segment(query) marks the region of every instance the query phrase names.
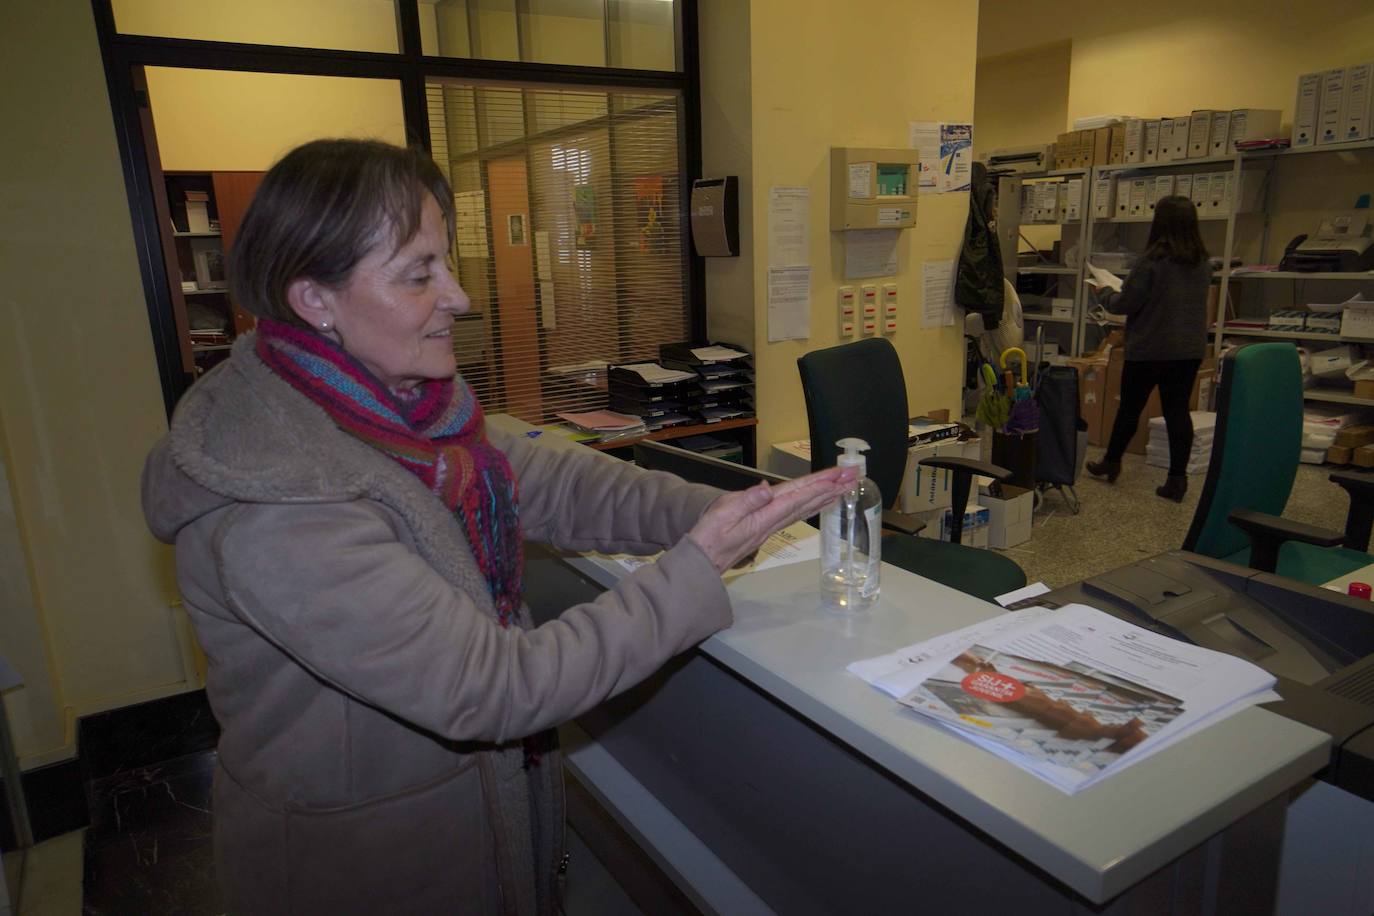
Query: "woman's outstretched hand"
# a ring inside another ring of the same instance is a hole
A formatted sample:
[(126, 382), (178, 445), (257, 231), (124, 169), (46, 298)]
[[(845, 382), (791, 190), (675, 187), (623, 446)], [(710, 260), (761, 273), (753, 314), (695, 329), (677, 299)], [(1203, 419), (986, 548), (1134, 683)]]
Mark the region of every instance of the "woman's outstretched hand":
[(768, 536), (793, 522), (810, 517), (850, 488), (858, 477), (857, 468), (832, 468), (772, 486), (765, 482), (744, 491), (726, 493), (714, 502), (687, 534), (703, 551), (722, 574), (756, 551)]

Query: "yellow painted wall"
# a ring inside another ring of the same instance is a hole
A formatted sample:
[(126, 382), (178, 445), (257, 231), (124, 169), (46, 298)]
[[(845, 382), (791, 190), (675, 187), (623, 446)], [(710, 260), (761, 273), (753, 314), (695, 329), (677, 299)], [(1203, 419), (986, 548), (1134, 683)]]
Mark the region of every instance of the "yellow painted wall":
[[(750, 82), (739, 82), (735, 91), (750, 93), (750, 174), (740, 177), (752, 202), (751, 233), (756, 242), (742, 256), (752, 273), (760, 458), (765, 459), (772, 442), (806, 437), (807, 421), (795, 360), (805, 352), (839, 343), (835, 290), (844, 283), (842, 236), (829, 231), (829, 150), (831, 146), (906, 147), (910, 120), (969, 121), (973, 117), (977, 4), (941, 4), (931, 0), (859, 0), (844, 4), (779, 0), (750, 0)], [(961, 327), (922, 330), (919, 325), (922, 262), (958, 256), (969, 198), (962, 193), (921, 197), (916, 228), (903, 231), (899, 248), (900, 330), (891, 338), (903, 362), (911, 410), (958, 407), (962, 350)], [(800, 184), (810, 188), (811, 338), (773, 343), (767, 341), (766, 264), (767, 200), (771, 186)], [(729, 115), (722, 109), (702, 127), (708, 163), (718, 150), (745, 145), (738, 135), (718, 135)], [(884, 54), (855, 53), (872, 42), (874, 23), (888, 24)], [(738, 306), (708, 299), (708, 311)], [(704, 25), (715, 6), (703, 3), (701, 17)], [(704, 73), (703, 83), (728, 79)]]
[(190, 0), (112, 0), (118, 30), (125, 33), (184, 38), (395, 53), (398, 49), (395, 0), (235, 0), (228, 2), (194, 2)]
[(405, 134), (399, 81), (149, 67), (146, 71), (163, 170), (207, 171), (264, 170), (297, 144), (322, 137), (349, 136), (376, 138), (403, 145)]
[[(1278, 107), (1290, 123), (1298, 74), (1374, 59), (1374, 6), (1366, 0), (1334, 0), (1319, 7), (1295, 0), (1257, 5), (1251, 0), (1222, 0), (1201, 4), (1188, 0), (1161, 0), (1147, 7), (1082, 0), (982, 0), (979, 20), (980, 94), (1002, 99), (1021, 90), (1007, 83), (1035, 77), (999, 72), (1002, 88), (989, 88), (989, 78), (1002, 70), (996, 59), (1069, 40), (1072, 46), (1063, 130), (1077, 117), (1114, 113), (1148, 117), (1185, 114), (1195, 108)], [(1014, 106), (995, 104), (983, 116), (974, 137), (1018, 132), (1021, 113)], [(1040, 139), (1052, 141), (1054, 131), (1046, 131)]]
[(1170, 0), (1153, 6), (1144, 17), (1135, 10), (1135, 29), (1074, 38), (1067, 114), (1069, 119), (1101, 113), (1124, 113), (1142, 116), (1183, 115), (1196, 108), (1277, 107), (1285, 112), (1284, 123), (1291, 123), (1298, 74), (1374, 59), (1374, 6), (1367, 2), (1332, 2), (1316, 7), (1308, 3), (1269, 3), (1259, 10), (1253, 2), (1230, 0), (1201, 4)]
[(1021, 52), (979, 58), (977, 62), (974, 116), (974, 150), (979, 154), (994, 149), (1053, 141), (1056, 134), (1063, 132), (1067, 116), (1070, 64), (1070, 43), (1057, 42)]
[[(186, 679), (175, 623), (169, 549), (155, 542), (144, 526), (139, 500), (139, 477), (145, 453), (167, 427), (91, 5), (83, 0), (56, 0), (45, 4), (5, 4), (0, 9), (0, 106), (11, 134), (25, 139), (3, 147), (5, 181), (0, 193), (0, 327), (0, 443), (14, 510), (13, 533), (0, 531), (0, 567), (8, 575), (23, 567), (30, 600), (0, 612), (0, 650), (17, 664), (31, 686), (5, 698), (17, 727), (16, 746), (28, 766), (70, 753), (69, 715), (185, 689)], [(14, 540), (23, 558), (12, 556)]]
[[(737, 343), (748, 348), (756, 348), (754, 277), (754, 209), (752, 96), (748, 90), (751, 66), (750, 4), (732, 0), (699, 0), (699, 16), (703, 177), (737, 176), (739, 183), (739, 256), (705, 258), (705, 287), (708, 337), (715, 340)], [(760, 447), (760, 458), (767, 453)]]

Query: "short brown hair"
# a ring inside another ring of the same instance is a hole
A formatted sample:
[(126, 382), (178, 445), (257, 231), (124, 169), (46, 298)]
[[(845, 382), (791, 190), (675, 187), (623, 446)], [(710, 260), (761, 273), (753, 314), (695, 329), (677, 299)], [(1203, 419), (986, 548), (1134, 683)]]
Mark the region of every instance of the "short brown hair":
[(399, 249), (418, 232), (426, 190), (434, 196), (444, 216), (450, 241), (454, 238), (454, 208), (450, 186), (430, 156), (422, 149), (404, 148), (374, 140), (326, 139), (313, 141), (292, 150), (267, 172), (247, 211), (231, 249), (228, 264), (228, 278), (233, 301), (254, 315), (305, 326), (286, 301), (289, 283), (303, 276), (332, 287), (345, 283), (357, 263), (376, 246), (389, 241)]

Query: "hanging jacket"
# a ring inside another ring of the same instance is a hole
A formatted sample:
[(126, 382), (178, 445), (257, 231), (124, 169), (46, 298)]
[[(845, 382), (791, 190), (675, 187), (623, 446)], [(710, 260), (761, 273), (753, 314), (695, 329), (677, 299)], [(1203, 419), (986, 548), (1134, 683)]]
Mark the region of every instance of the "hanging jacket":
[(1004, 272), (995, 224), (996, 195), (994, 185), (982, 163), (974, 162), (972, 168), (969, 212), (955, 280), (954, 302), (968, 311), (982, 314), (986, 331), (996, 329), (1002, 320), (1004, 306), (1003, 280)]

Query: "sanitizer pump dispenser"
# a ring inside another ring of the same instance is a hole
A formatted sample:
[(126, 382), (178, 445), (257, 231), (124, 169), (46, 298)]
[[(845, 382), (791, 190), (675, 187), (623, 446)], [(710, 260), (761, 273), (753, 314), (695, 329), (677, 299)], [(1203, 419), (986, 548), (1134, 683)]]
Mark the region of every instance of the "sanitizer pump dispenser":
[(858, 467), (860, 477), (849, 490), (822, 511), (821, 518), (821, 594), (823, 607), (835, 613), (848, 615), (866, 611), (877, 601), (880, 587), (882, 499), (874, 482), (866, 477), (866, 461), (863, 452), (869, 449), (868, 443), (858, 438), (843, 438), (836, 443), (843, 451), (836, 463), (841, 467)]

